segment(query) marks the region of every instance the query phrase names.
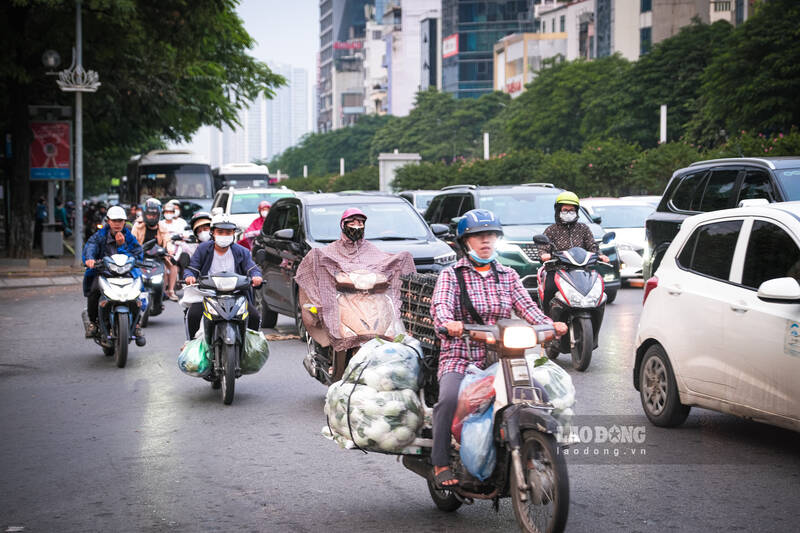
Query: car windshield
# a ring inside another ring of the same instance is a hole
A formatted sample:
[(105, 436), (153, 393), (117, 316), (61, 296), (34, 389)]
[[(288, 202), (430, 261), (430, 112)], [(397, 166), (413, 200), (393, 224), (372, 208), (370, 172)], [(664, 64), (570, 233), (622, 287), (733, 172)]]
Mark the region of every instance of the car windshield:
[(431, 202), (434, 197), (438, 193), (416, 193), (415, 198), (416, 203), (416, 207), (418, 210), (425, 211)]
[(370, 240), (426, 240), (429, 236), (429, 230), (412, 206), (407, 201), (388, 203), (369, 203), (346, 205), (341, 204), (333, 205), (316, 205), (308, 207), (308, 220), (309, 232), (311, 239), (320, 242), (331, 242), (340, 238), (341, 233), (339, 224), (342, 213), (349, 207), (356, 207), (362, 210), (368, 218), (365, 225), (365, 237)]
[(647, 217), (654, 211), (654, 207), (650, 205), (604, 204), (600, 205), (595, 204), (591, 205), (592, 214), (602, 217), (601, 225), (605, 228), (643, 228)]
[(234, 193), (230, 211), (230, 214), (254, 214), (258, 212), (258, 204), (262, 201), (266, 200), (272, 204), (278, 199), (284, 197), (290, 197), (295, 195), (290, 191), (275, 192), (260, 192)]
[(785, 170), (780, 170), (776, 171), (776, 175), (786, 195), (785, 201), (795, 201), (800, 200), (800, 169), (787, 169)]
[[(554, 223), (554, 202), (560, 191), (543, 193), (494, 193), (484, 192), (480, 198), (480, 208), (492, 211), (500, 220), (503, 225), (549, 225)], [(592, 223), (587, 217), (583, 210), (579, 210), (579, 221), (586, 224)]]
[(209, 165), (193, 164), (175, 164), (173, 165), (150, 165), (140, 167), (140, 195), (139, 202), (143, 203), (148, 197), (163, 198), (212, 198), (212, 178)]

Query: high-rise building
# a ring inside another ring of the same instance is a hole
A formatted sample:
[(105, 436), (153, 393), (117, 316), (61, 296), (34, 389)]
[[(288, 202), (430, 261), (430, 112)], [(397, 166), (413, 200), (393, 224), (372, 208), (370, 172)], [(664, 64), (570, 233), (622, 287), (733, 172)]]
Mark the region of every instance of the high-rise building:
[(534, 29), (533, 0), (442, 0), (442, 89), (460, 98), (476, 98), (493, 90), (493, 48), (495, 43), (505, 36), (514, 33), (532, 32)]
[(364, 87), (363, 50), (366, 28), (365, 5), (375, 6), (375, 0), (320, 0), (320, 44), (318, 90), (318, 109), (317, 130), (323, 132), (354, 124), (364, 112)]

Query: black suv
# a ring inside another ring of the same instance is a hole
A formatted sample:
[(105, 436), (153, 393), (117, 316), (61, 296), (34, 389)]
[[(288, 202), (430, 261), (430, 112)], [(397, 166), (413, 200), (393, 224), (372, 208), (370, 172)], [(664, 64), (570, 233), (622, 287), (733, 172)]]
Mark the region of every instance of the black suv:
[(643, 278), (648, 280), (657, 269), (667, 248), (677, 234), (684, 219), (699, 213), (737, 207), (743, 200), (759, 200), (773, 202), (800, 200), (800, 157), (776, 157), (772, 158), (736, 158), (712, 160), (697, 162), (674, 173), (656, 209), (645, 222), (647, 244), (643, 266)]
[(405, 200), (396, 196), (377, 194), (349, 194), (341, 193), (304, 195), (279, 199), (273, 204), (253, 247), (253, 256), (261, 269), (264, 277), (263, 288), (260, 292), (263, 327), (274, 327), (278, 313), (294, 317), (299, 326), (299, 311), (297, 293), (294, 277), (299, 264), (311, 248), (324, 246), (340, 238), (340, 218), (345, 209), (356, 206), (367, 215), (365, 238), (382, 250), (391, 253), (410, 251), (418, 272), (436, 272), (456, 262), (456, 254), (433, 234), (444, 235), (449, 231), (446, 226), (428, 226), (418, 212)]
[[(546, 183), (534, 183), (525, 185), (480, 187), (473, 185), (456, 185), (443, 188), (441, 193), (434, 198), (425, 213), (425, 219), (431, 224), (442, 224), (450, 226), (450, 245), (458, 250), (452, 239), (457, 219), (471, 209), (480, 208), (491, 210), (501, 221), (505, 235), (497, 244), (498, 259), (501, 264), (515, 269), (534, 300), (538, 299), (536, 274), (541, 264), (537, 248), (531, 239), (534, 235), (543, 233), (546, 228), (554, 222), (554, 204), (556, 198), (563, 190)], [(579, 221), (589, 225), (602, 252), (610, 258), (610, 266), (599, 262), (596, 268), (603, 275), (608, 302), (614, 301), (621, 283), (619, 259), (615, 245), (602, 243), (603, 230), (597, 223), (600, 219), (592, 219), (582, 207), (579, 211)]]

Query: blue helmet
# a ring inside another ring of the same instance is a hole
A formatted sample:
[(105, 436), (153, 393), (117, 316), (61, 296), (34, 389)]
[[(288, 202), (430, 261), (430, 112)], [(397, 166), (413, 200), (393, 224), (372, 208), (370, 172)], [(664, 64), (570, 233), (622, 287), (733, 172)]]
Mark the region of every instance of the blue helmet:
[(457, 225), (457, 239), (460, 240), (465, 236), (472, 234), (490, 231), (495, 232), (501, 237), (504, 233), (499, 219), (491, 211), (484, 209), (474, 209), (465, 213)]

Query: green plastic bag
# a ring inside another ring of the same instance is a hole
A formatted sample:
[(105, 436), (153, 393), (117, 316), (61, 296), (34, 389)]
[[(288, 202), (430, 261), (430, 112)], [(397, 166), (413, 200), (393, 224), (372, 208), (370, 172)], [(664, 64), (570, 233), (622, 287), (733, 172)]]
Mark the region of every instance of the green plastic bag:
[(269, 349), (267, 341), (262, 333), (248, 328), (246, 331), (244, 351), (240, 365), (242, 374), (250, 374), (258, 372), (266, 362), (269, 356)]
[(212, 371), (212, 363), (209, 352), (208, 346), (203, 338), (199, 338), (187, 342), (184, 346), (178, 358), (178, 365), (181, 371), (191, 376), (198, 377), (205, 377)]

